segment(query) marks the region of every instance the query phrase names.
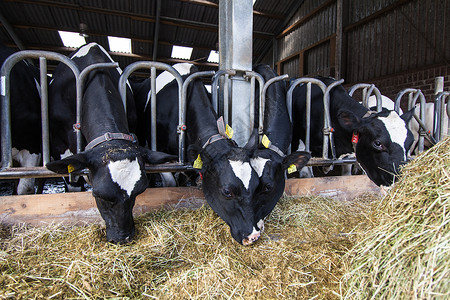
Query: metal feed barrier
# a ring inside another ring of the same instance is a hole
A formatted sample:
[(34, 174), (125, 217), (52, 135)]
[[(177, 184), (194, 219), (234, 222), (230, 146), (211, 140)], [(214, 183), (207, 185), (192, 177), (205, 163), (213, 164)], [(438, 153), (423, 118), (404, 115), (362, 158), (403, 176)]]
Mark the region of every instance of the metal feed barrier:
[(360, 83), (352, 86), (349, 91), (349, 95), (352, 97), (355, 91), (359, 89), (362, 89), (362, 103), (364, 107), (369, 108), (368, 101), (370, 96), (374, 93), (376, 97), (376, 111), (379, 112), (382, 110), (382, 97), (380, 92), (378, 88), (373, 84)]
[[(76, 124), (80, 124), (82, 108), (82, 97), (83, 85), (86, 77), (91, 71), (101, 68), (118, 68), (118, 63), (102, 63), (89, 66), (80, 72), (75, 63), (67, 57), (61, 54), (45, 51), (27, 51), (18, 52), (10, 56), (3, 65), (1, 71), (1, 81), (2, 129), (1, 133), (2, 147), (2, 168), (0, 172), (0, 179), (31, 178), (40, 178), (57, 177), (60, 176), (48, 170), (45, 166), (50, 160), (47, 76), (47, 60), (54, 60), (63, 63), (71, 69), (75, 77), (76, 83)], [(27, 167), (12, 168), (11, 118), (10, 113), (10, 72), (14, 65), (24, 59), (35, 59), (40, 59), (41, 87), (42, 148), (43, 158), (42, 165), (38, 167), (26, 168)], [(197, 72), (191, 75), (183, 81), (181, 75), (171, 66), (163, 63), (142, 61), (130, 64), (124, 71), (120, 78), (118, 87), (126, 112), (126, 90), (127, 80), (131, 73), (139, 69), (150, 69), (151, 83), (151, 91), (150, 103), (152, 110), (151, 122), (152, 138), (150, 148), (156, 150), (156, 136), (157, 132), (156, 119), (156, 69), (170, 72), (176, 80), (178, 85), (179, 105), (179, 120), (177, 130), (179, 137), (179, 162), (157, 165), (146, 165), (146, 172), (151, 173), (192, 170), (192, 166), (185, 164), (186, 98), (189, 84), (200, 77), (212, 77), (213, 87), (213, 102), (216, 110), (228, 111), (228, 105), (220, 106), (217, 100), (217, 80), (222, 76), (233, 76), (238, 72), (234, 70)], [(267, 88), (274, 82), (286, 79), (287, 75), (279, 76), (265, 83), (261, 75), (251, 71), (244, 72), (245, 80), (250, 80), (253, 91), (251, 105), (254, 112), (255, 86), (255, 80), (259, 82), (260, 91), (259, 134), (263, 133), (264, 101)], [(82, 137), (80, 127), (75, 125), (77, 138), (77, 153), (83, 151)], [(74, 175), (87, 175), (88, 171), (84, 170)], [(227, 95), (228, 86), (225, 82), (224, 96)], [(254, 119), (254, 114), (249, 117)]]
[[(293, 103), (292, 98), (293, 92), (296, 87), (301, 84), (306, 84), (306, 116), (305, 114), (306, 121), (305, 150), (310, 152), (311, 106), (311, 90), (312, 84), (317, 85), (322, 91), (323, 95), (324, 115), (323, 138), (323, 152), (321, 158), (311, 158), (308, 164), (310, 166), (326, 166), (350, 164), (356, 163), (356, 158), (338, 158), (337, 159), (333, 134), (334, 129), (331, 127), (330, 108), (330, 91), (337, 86), (343, 83), (343, 79), (334, 82), (327, 87), (322, 81), (315, 78), (301, 78), (294, 81), (288, 89), (286, 101), (290, 119), (292, 123), (292, 107)], [(329, 148), (331, 151), (331, 159), (329, 156)], [(289, 147), (289, 152), (292, 152)]]

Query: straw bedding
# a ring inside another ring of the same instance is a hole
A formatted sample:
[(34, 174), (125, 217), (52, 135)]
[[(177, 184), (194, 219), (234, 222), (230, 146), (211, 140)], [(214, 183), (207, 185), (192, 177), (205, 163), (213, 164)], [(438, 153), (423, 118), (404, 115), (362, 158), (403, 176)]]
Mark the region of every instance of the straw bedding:
[(345, 261), (350, 260), (348, 273), (344, 277), (343, 281), (348, 288), (345, 298), (358, 299), (450, 299), (450, 178), (450, 138), (447, 138), (405, 166), (402, 171), (402, 177), (380, 204), (376, 218), (380, 222), (358, 244), (349, 254)]
[(107, 298), (138, 299), (212, 299), (232, 298), (259, 299), (292, 298), (299, 299), (380, 299), (445, 298), (449, 296), (449, 224), (450, 166), (449, 154), (450, 141), (446, 140), (403, 168), (404, 175), (383, 200), (371, 194), (349, 202), (320, 198), (282, 198), (265, 223), (265, 232), (254, 246), (244, 247), (236, 243), (230, 236), (228, 226), (207, 206), (196, 209), (162, 209), (136, 218), (138, 233), (135, 241), (127, 245), (114, 245), (106, 242), (104, 228), (98, 224), (79, 227), (64, 227), (60, 225), (50, 225), (44, 228), (22, 226), (0, 227), (0, 298), (25, 299), (102, 299)]
[(127, 245), (118, 246), (106, 242), (104, 229), (98, 225), (66, 228), (54, 225), (45, 228), (21, 227), (2, 228), (2, 236), (0, 258), (0, 297), (23, 298), (75, 298), (79, 299), (122, 298), (278, 298), (282, 297), (297, 298), (336, 299), (341, 292), (339, 280), (343, 272), (342, 256), (354, 245), (354, 235), (368, 224), (366, 213), (371, 204), (380, 200), (376, 197), (366, 197), (362, 202), (345, 202), (319, 198), (283, 198), (267, 220), (265, 232), (255, 246), (244, 247), (233, 241), (227, 225), (207, 206), (195, 210), (185, 209), (172, 210), (163, 209), (138, 217), (136, 226), (139, 231), (135, 241)]

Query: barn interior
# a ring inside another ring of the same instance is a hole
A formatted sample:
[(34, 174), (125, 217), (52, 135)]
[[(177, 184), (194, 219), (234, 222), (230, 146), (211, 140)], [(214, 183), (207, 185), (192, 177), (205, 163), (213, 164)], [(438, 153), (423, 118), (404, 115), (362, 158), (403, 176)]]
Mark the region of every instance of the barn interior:
[[(284, 0), (278, 1), (258, 0), (253, 2), (252, 63), (267, 63), (278, 70), (278, 74), (287, 74), (291, 77), (322, 75), (345, 79), (346, 86), (363, 82), (376, 84), (382, 94), (394, 99), (398, 92), (405, 88), (421, 89), (428, 101), (432, 101), (435, 77), (444, 76), (444, 87), (449, 85), (450, 63), (450, 25), (446, 17), (450, 12), (450, 6), (446, 1), (430, 0), (374, 0), (366, 1), (340, 0)], [(5, 0), (0, 3), (0, 39), (4, 44), (17, 50), (45, 50), (68, 54), (76, 49), (72, 46), (65, 46), (58, 31), (71, 32), (84, 39), (87, 43), (95, 41), (107, 49), (122, 69), (131, 63), (141, 60), (151, 60), (172, 64), (182, 61), (188, 61), (197, 65), (200, 70), (218, 70), (217, 53), (219, 49), (219, 0), (162, 0), (149, 1), (131, 0), (127, 1), (41, 0)], [(114, 51), (108, 42), (108, 36), (130, 39), (131, 52)], [(187, 47), (192, 52), (183, 58), (173, 52), (175, 46)], [(55, 67), (49, 61), (49, 70)], [(211, 52), (216, 59), (210, 59)]]

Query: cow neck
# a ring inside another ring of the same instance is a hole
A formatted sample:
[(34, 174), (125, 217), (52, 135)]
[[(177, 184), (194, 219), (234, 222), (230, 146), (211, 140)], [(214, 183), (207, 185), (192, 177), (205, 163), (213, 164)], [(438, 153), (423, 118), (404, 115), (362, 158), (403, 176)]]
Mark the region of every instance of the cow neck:
[[(81, 129), (88, 143), (86, 150), (91, 149), (100, 144), (113, 140), (124, 140), (134, 142), (135, 138), (129, 134), (126, 115), (123, 106), (123, 104), (118, 95), (113, 95), (117, 92), (113, 83), (107, 76), (102, 76), (102, 73), (98, 73), (90, 82), (86, 89), (83, 101), (83, 105)], [(83, 125), (88, 123), (89, 126)]]

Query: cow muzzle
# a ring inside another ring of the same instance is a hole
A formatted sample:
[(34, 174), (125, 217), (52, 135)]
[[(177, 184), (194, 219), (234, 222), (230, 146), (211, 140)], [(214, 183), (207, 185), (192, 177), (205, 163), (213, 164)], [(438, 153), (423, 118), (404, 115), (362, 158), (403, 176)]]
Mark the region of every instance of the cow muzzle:
[(242, 244), (245, 246), (247, 246), (251, 245), (259, 239), (261, 234), (260, 231), (259, 231), (251, 234), (242, 240)]

